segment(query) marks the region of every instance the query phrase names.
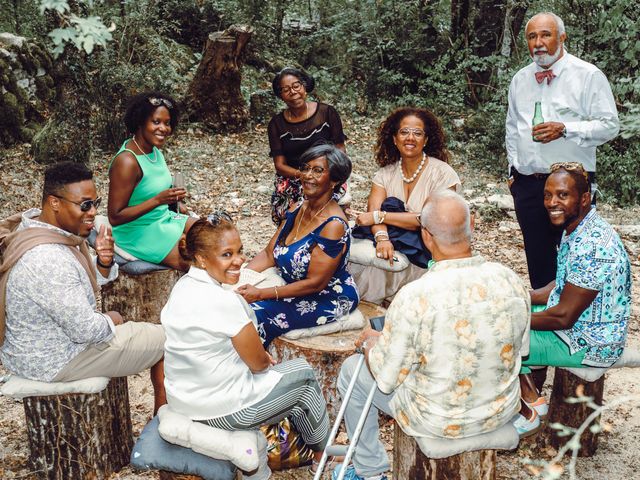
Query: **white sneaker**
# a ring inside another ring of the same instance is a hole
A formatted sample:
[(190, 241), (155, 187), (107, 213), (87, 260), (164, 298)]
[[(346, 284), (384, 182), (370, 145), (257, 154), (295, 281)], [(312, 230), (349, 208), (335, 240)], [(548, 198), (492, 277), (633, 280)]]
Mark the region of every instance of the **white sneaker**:
[(535, 409), (532, 410), (533, 413), (530, 419), (525, 418), (522, 414), (518, 414), (514, 417), (513, 422), (513, 426), (517, 431), (521, 439), (532, 435), (536, 433), (541, 429), (542, 425), (540, 419), (540, 417)]
[(531, 403), (525, 401), (529, 408), (536, 411), (539, 416), (543, 418), (547, 416), (548, 412), (548, 404), (544, 396), (540, 396), (537, 400)]

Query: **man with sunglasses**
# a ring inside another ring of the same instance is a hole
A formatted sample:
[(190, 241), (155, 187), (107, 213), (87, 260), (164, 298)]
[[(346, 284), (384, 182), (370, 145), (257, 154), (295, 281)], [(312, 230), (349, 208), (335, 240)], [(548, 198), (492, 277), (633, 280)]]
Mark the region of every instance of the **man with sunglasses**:
[(96, 240), (96, 258), (90, 255), (86, 240), (92, 229), (100, 201), (90, 172), (83, 164), (67, 162), (50, 166), (45, 173), (42, 208), (25, 211), (16, 229), (5, 237), (2, 244), (2, 263), (0, 267), (0, 361), (12, 373), (25, 378), (46, 382), (70, 381), (99, 376), (113, 377), (131, 375), (150, 367), (155, 394), (155, 409), (166, 402), (163, 381), (163, 356), (164, 332), (161, 326), (140, 322), (125, 322), (118, 312), (99, 313), (95, 308), (100, 286), (117, 278), (118, 266), (114, 262), (114, 245), (110, 229), (101, 228)]
[[(543, 202), (543, 191), (550, 165), (558, 160), (580, 162), (589, 173), (591, 182), (595, 184), (596, 160), (596, 147), (613, 139), (619, 132), (619, 122), (614, 98), (606, 77), (598, 68), (568, 53), (563, 47), (567, 37), (562, 19), (551, 12), (544, 12), (533, 16), (525, 26), (525, 35), (532, 62), (516, 73), (511, 82), (508, 97), (509, 106), (506, 121), (506, 147), (509, 166), (509, 183), (524, 241), (530, 281), (533, 288), (543, 287), (556, 277), (556, 250), (561, 233), (551, 227)], [(532, 126), (536, 102), (541, 104), (543, 123)]]
[(621, 356), (624, 348), (631, 304), (631, 280), (629, 259), (620, 238), (610, 225), (591, 206), (590, 184), (587, 173), (579, 162), (567, 162), (550, 165), (550, 174), (545, 183), (544, 202), (551, 223), (564, 231), (557, 256), (558, 265), (556, 279), (544, 287), (531, 291), (532, 304), (546, 305), (546, 309), (531, 315), (530, 354), (524, 361), (521, 373), (522, 409), (515, 425), (523, 436), (536, 430), (540, 422), (538, 416), (547, 414), (547, 403), (539, 395), (530, 374), (530, 366), (599, 367), (608, 368)]

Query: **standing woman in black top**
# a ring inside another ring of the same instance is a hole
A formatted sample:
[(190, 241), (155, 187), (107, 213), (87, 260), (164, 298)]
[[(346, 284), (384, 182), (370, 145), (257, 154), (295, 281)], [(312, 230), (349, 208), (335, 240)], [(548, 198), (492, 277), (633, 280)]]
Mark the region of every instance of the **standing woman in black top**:
[[(276, 224), (280, 224), (289, 208), (303, 199), (302, 187), (299, 178), (299, 157), (310, 147), (318, 143), (331, 143), (345, 152), (344, 142), (346, 138), (343, 131), (340, 116), (332, 106), (319, 102), (307, 101), (307, 94), (313, 91), (315, 84), (314, 78), (299, 69), (287, 67), (275, 75), (272, 84), (274, 94), (285, 102), (287, 108), (273, 117), (268, 126), (270, 154), (273, 158), (276, 172), (275, 190), (272, 196), (272, 219)], [(346, 183), (335, 196), (337, 200), (343, 197), (346, 191)]]

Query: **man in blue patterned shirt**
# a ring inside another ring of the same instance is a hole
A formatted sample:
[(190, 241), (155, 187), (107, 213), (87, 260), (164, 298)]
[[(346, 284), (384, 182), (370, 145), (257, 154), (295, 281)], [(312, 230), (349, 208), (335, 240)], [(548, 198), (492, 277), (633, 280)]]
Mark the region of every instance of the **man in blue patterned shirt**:
[(600, 217), (590, 202), (590, 185), (587, 174), (580, 163), (554, 163), (544, 188), (544, 203), (552, 224), (564, 230), (557, 257), (558, 266), (556, 280), (545, 287), (531, 291), (532, 304), (546, 304), (547, 309), (532, 314), (531, 325), (530, 356), (523, 361), (521, 380), (522, 397), (525, 402), (515, 425), (526, 434), (534, 430), (539, 422), (538, 414), (546, 415), (547, 405), (539, 396), (527, 366), (609, 367), (621, 356), (625, 343), (631, 304), (631, 280), (629, 260), (621, 240), (610, 224)]

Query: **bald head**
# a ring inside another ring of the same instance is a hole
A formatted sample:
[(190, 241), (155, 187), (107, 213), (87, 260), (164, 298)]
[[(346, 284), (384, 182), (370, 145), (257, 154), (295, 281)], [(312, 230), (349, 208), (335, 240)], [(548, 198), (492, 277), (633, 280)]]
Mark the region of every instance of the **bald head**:
[(430, 233), (434, 240), (439, 245), (444, 248), (465, 243), (470, 245), (471, 239), (470, 211), (467, 203), (461, 196), (454, 192), (448, 189), (439, 191), (429, 196), (425, 205), (422, 210), (420, 218), (421, 225)]

